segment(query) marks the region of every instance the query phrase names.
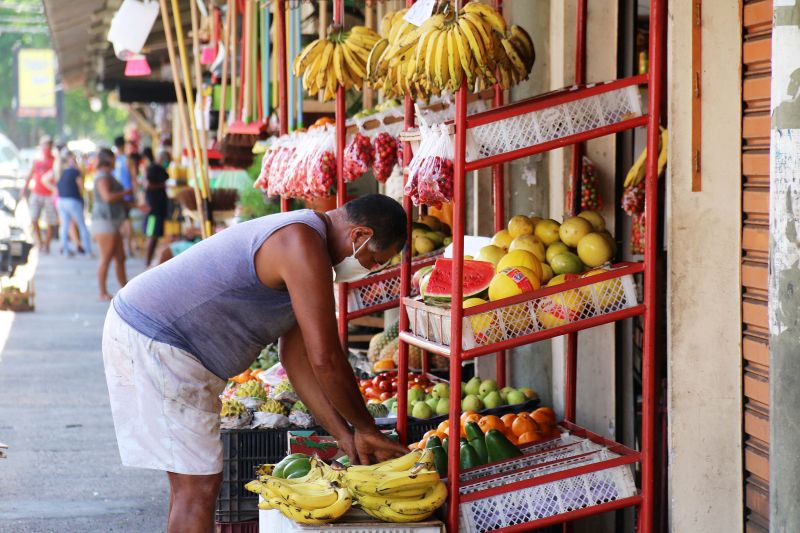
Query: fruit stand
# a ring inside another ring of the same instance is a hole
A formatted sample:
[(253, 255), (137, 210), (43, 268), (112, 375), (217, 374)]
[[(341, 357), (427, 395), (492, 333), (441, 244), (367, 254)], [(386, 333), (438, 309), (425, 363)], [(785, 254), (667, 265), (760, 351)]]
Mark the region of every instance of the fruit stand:
[[(472, 115), (467, 114), (467, 88), (463, 86), (456, 92), (456, 116), (450, 127), (455, 146), (453, 189), (453, 256), (450, 280), (464, 280), (465, 172), (497, 165), (531, 155), (637, 127), (647, 126), (647, 145), (644, 262), (615, 265), (594, 277), (586, 276), (542, 289), (524, 290), (518, 295), (464, 309), (460, 304), (445, 308), (428, 305), (410, 296), (410, 254), (406, 251), (403, 262), (400, 338), (400, 377), (407, 366), (407, 350), (410, 345), (450, 358), (450, 428), (458, 424), (462, 409), (459, 393), (462, 361), (560, 335), (568, 334), (565, 389), (566, 407), (558, 446), (576, 436), (592, 443), (592, 450), (576, 448), (557, 456), (526, 449), (522, 459), (460, 472), (460, 452), (454, 445), (448, 449), (448, 500), (447, 523), (450, 531), (524, 531), (630, 506), (638, 506), (638, 531), (651, 531), (653, 511), (654, 377), (655, 261), (657, 190), (661, 80), (665, 12), (663, 2), (652, 0), (650, 18), (650, 73), (601, 84), (580, 85)], [(577, 377), (577, 335), (580, 330), (638, 315), (644, 315), (642, 451), (634, 451), (575, 426)], [(584, 81), (586, 0), (578, 3), (577, 82)], [(574, 150), (572, 187), (573, 201), (580, 206), (580, 149)], [(638, 85), (649, 88), (645, 115), (626, 94)], [(477, 157), (467, 158), (467, 135), (488, 139)], [(629, 278), (640, 271), (644, 276), (644, 300), (639, 303)], [(496, 227), (502, 224), (502, 190), (495, 182)], [(451, 302), (461, 302), (465, 296), (462, 283), (452, 283)], [(406, 412), (406, 386), (398, 383), (398, 413)], [(633, 482), (631, 464), (640, 463), (642, 480), (638, 489)], [(407, 424), (401, 414), (397, 425), (402, 439), (407, 433)], [(547, 122), (538, 121), (537, 114), (547, 116)], [(405, 205), (409, 211), (412, 199), (405, 197)], [(408, 164), (411, 150), (404, 150)], [(405, 104), (410, 112), (410, 97)]]
[[(333, 27), (301, 50), (299, 32), (301, 2), (273, 1), (263, 5), (229, 0), (225, 33), (232, 48), (231, 73), (236, 71), (237, 16), (242, 13), (242, 82), (233, 101), (235, 121), (225, 126), (220, 111), (222, 150), (247, 145), (266, 132), (270, 105), (264, 91), (274, 90), (278, 135), (267, 145), (257, 186), (288, 210), (291, 199), (318, 200), (334, 192), (338, 208), (347, 201), (347, 184), (371, 167), (378, 181), (385, 180), (397, 161), (404, 170), (404, 203), (409, 241), (393, 266), (358, 281), (336, 284), (339, 337), (347, 354), (349, 321), (400, 306), (400, 320), (377, 339), (374, 351), (396, 356), (396, 370), (375, 366), (378, 376), (361, 379), (358, 385), (378, 425), (396, 425), (398, 438), (413, 450), (405, 457), (376, 466), (342, 468), (302, 452), (293, 453), (287, 427), (318, 431), (306, 441), (329, 446), (321, 428), (315, 428), (303, 403), (285, 394), (290, 385), (261, 383), (259, 374), (271, 365), (246, 373), (223, 401), (223, 421), (236, 424), (225, 430), (225, 477), (217, 517), (232, 525), (253, 518), (257, 494), (275, 529), (283, 518), (308, 525), (352, 517), (351, 503), (361, 504), (356, 521), (371, 517), (387, 522), (423, 522), (447, 501), (446, 520), (449, 531), (526, 531), (629, 506), (638, 506), (639, 531), (651, 531), (652, 515), (654, 386), (653, 382), (654, 268), (658, 162), (655, 155), (646, 157), (644, 262), (612, 263), (614, 244), (604, 236), (604, 221), (596, 212), (580, 212), (583, 141), (646, 126), (648, 155), (659, 153), (659, 117), (664, 7), (660, 0), (651, 0), (650, 73), (602, 83), (584, 84), (587, 0), (578, 0), (575, 86), (504, 105), (504, 91), (528, 76), (534, 60), (533, 42), (523, 29), (502, 19), (502, 3), (436, 2), (426, 20), (407, 21), (408, 9), (383, 17), (380, 35), (367, 25), (344, 28), (344, 0), (333, 0)], [(576, 425), (577, 335), (581, 330), (641, 315), (645, 320), (642, 449), (635, 451)], [(504, 163), (565, 146), (573, 146), (571, 188), (572, 215), (561, 223), (518, 215), (507, 221), (504, 205)], [(560, 422), (530, 389), (506, 387), (506, 350), (566, 334), (565, 418)], [(474, 261), (465, 257), (465, 173), (491, 167), (495, 236)], [(347, 118), (345, 91), (369, 86), (390, 98), (403, 96), (402, 111), (380, 108), (371, 116)], [(292, 94), (301, 99), (304, 91), (334, 102), (335, 117), (291, 132)], [(496, 353), (496, 380), (461, 381), (463, 362)], [(414, 219), (415, 205), (421, 215), (443, 203), (453, 203), (453, 224), (449, 235)], [(448, 365), (449, 380), (437, 379), (429, 373), (432, 359)], [(277, 85), (270, 90), (266, 65), (271, 56), (276, 65)], [(454, 105), (428, 101), (444, 91), (455, 94)], [(642, 301), (632, 279), (643, 274), (646, 287)], [(269, 17), (273, 17), (275, 52), (269, 52)], [(388, 129), (370, 137), (368, 119)], [(493, 101), (489, 110), (469, 106), (488, 97)], [(448, 110), (426, 123), (424, 110)], [(452, 239), (452, 257), (442, 257), (445, 239)], [(647, 106), (640, 104), (640, 86), (649, 87)], [(642, 474), (638, 488), (632, 470), (638, 463)], [(223, 65), (222, 102), (228, 73)], [(201, 153), (199, 139), (193, 139), (194, 153)], [(409, 367), (412, 354), (421, 364)], [(234, 73), (230, 92), (237, 92)]]

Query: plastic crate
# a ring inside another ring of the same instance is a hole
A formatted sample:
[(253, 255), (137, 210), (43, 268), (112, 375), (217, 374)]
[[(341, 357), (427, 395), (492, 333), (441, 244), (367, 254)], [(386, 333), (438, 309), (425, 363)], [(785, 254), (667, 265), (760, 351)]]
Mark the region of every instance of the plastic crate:
[(526, 524), (557, 515), (634, 496), (637, 492), (631, 464), (620, 464), (616, 461), (595, 471), (571, 476), (569, 470), (610, 461), (636, 453), (620, 445), (601, 438), (571, 424), (566, 424), (567, 432), (558, 439), (535, 444), (524, 448), (525, 455), (506, 461), (469, 470), (461, 475), (462, 483), (460, 489), (461, 497), (560, 472), (563, 477), (554, 481), (499, 493), (460, 503), (459, 531), (471, 533), (484, 533), (498, 529)]
[[(618, 277), (574, 288), (566, 288), (570, 282), (559, 292), (545, 296), (536, 297), (537, 291), (531, 292), (531, 298), (525, 301), (506, 305), (484, 312), (463, 317), (462, 349), (467, 350), (513, 339), (548, 329), (574, 323), (636, 306), (638, 302), (632, 273)], [(418, 337), (446, 346), (450, 346), (450, 309), (428, 305), (419, 300), (407, 297), (404, 301), (411, 332)], [(625, 267), (613, 267), (610, 271), (619, 270), (621, 275)]]
[[(286, 456), (288, 447), (287, 429), (241, 429), (237, 430), (221, 430), (221, 436), (223, 447), (223, 479), (216, 505), (215, 517), (218, 523), (241, 523), (258, 519), (258, 496), (244, 488), (245, 484), (255, 478), (255, 468), (261, 464), (278, 462)], [(322, 428), (309, 428), (321, 434), (326, 434)]]
[(259, 522), (257, 519), (252, 521), (230, 523), (218, 522), (216, 524), (215, 533), (259, 533)]

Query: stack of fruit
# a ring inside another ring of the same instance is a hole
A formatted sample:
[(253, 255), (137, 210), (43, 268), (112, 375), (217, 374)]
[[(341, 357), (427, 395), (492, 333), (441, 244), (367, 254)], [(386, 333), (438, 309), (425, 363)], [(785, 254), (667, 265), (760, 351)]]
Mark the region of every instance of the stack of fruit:
[(495, 380), (489, 379), (482, 380), (476, 376), (471, 379), (466, 383), (462, 383), (462, 411), (479, 411), (483, 409), (494, 409), (502, 406), (522, 404), (528, 401), (538, 399), (538, 395), (531, 389), (527, 387), (516, 389), (512, 387), (506, 387), (499, 389)]
[(407, 9), (385, 14), (381, 24), (381, 39), (374, 44), (367, 61), (367, 80), (374, 88), (382, 90), (387, 97), (399, 96), (405, 93), (421, 99), (444, 91), (455, 91), (465, 82), (469, 90), (483, 90), (498, 82), (504, 90), (528, 77), (535, 60), (534, 44), (528, 33), (517, 25), (508, 26), (502, 15), (489, 5), (478, 2), (467, 2), (458, 13), (453, 2), (440, 2), (430, 17), (419, 27), (404, 19)]
[[(359, 380), (359, 388), (366, 402), (382, 402), (391, 410), (393, 404), (388, 401), (395, 398), (397, 391), (397, 371), (382, 372), (371, 378)], [(418, 389), (424, 393), (433, 389), (434, 384), (429, 377), (419, 373), (409, 372), (407, 376), (409, 389)]]
[[(462, 435), (459, 440), (460, 462), (460, 469), (464, 470), (521, 456), (523, 454), (501, 428), (487, 426), (485, 430), (476, 421), (469, 419), (462, 424)], [(441, 476), (447, 476), (448, 471), (447, 456), (450, 438), (445, 426), (445, 432), (436, 430), (427, 433), (421, 442), (411, 445), (415, 449), (422, 449), (429, 450), (433, 453), (435, 466)]]
[(344, 482), (359, 505), (367, 514), (382, 521), (398, 523), (417, 522), (427, 519), (447, 500), (447, 487), (440, 479), (440, 473), (437, 471), (432, 451), (413, 451), (400, 458), (370, 466), (349, 466), (343, 476)]
[(263, 497), (258, 508), (278, 510), (287, 517), (301, 524), (320, 524), (332, 522), (343, 516), (355, 501), (368, 515), (386, 522), (402, 523), (422, 521), (431, 516), (446, 500), (447, 490), (435, 467), (433, 451), (413, 451), (400, 458), (370, 466), (350, 466), (346, 469), (334, 469), (316, 458), (294, 453), (275, 465), (262, 465), (256, 470), (259, 478), (246, 484), (246, 489)]
[[(554, 410), (549, 407), (541, 407), (530, 412), (508, 413), (501, 416), (490, 414), (483, 415), (474, 411), (463, 411), (460, 420), (460, 438), (472, 441), (475, 435), (470, 436), (467, 430), (468, 423), (472, 422), (476, 424), (484, 434), (493, 429), (498, 430), (513, 444), (519, 446), (561, 436), (557, 425)], [(449, 420), (444, 420), (436, 428), (425, 433), (420, 441), (411, 445), (411, 449), (419, 449), (432, 446), (429, 441), (435, 437), (446, 447), (450, 435), (449, 430)]]
[(352, 505), (352, 495), (342, 481), (340, 474), (318, 459), (290, 456), (276, 465), (263, 465), (257, 470), (259, 478), (246, 484), (247, 490), (259, 494), (263, 499), (258, 508), (266, 510), (274, 509), (280, 511), (284, 516), (302, 524), (322, 524), (334, 521), (346, 513)]
[(355, 26), (346, 31), (341, 28), (333, 28), (325, 38), (316, 39), (306, 46), (295, 59), (293, 69), (295, 76), (302, 76), (303, 87), (311, 97), (322, 91), (324, 101), (332, 100), (336, 95), (337, 87), (361, 89), (366, 75), (366, 63), (371, 50), (380, 37), (372, 30), (363, 26)]

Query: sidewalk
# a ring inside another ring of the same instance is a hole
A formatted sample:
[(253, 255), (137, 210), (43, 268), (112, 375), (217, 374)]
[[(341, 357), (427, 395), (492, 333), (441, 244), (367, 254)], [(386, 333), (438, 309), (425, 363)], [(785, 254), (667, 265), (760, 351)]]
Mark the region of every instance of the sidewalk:
[[(165, 474), (153, 471), (123, 468), (120, 464), (109, 406), (100, 349), (103, 323), (108, 304), (97, 301), (96, 261), (84, 258), (68, 259), (52, 255), (39, 257), (36, 275), (36, 312), (29, 313), (0, 312), (0, 439), (9, 446), (8, 459), (0, 459), (0, 532), (152, 532), (164, 530), (168, 503), (168, 486)], [(128, 259), (129, 277), (141, 270), (142, 259)], [(109, 290), (117, 290), (112, 267), (109, 277)], [(10, 326), (7, 342), (1, 346)]]

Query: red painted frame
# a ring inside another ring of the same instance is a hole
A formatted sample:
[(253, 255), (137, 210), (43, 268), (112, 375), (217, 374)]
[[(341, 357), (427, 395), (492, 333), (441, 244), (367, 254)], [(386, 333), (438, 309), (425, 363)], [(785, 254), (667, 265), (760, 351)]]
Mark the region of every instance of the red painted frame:
[[(465, 172), (491, 166), (496, 168), (505, 162), (638, 127), (647, 126), (648, 153), (646, 187), (646, 260), (635, 268), (644, 274), (644, 303), (634, 307), (536, 333), (507, 342), (465, 351), (461, 347), (462, 317), (491, 309), (492, 303), (464, 311), (459, 305), (451, 309), (451, 347), (445, 349), (440, 345), (417, 338), (408, 331), (408, 316), (403, 308), (409, 292), (410, 253), (404, 253), (401, 293), (400, 376), (407, 370), (407, 344), (413, 344), (429, 351), (452, 358), (449, 377), (451, 386), (450, 416), (451, 424), (457, 424), (460, 414), (461, 364), (452, 364), (468, 358), (476, 357), (497, 351), (641, 314), (645, 316), (643, 370), (642, 444), (640, 452), (620, 458), (621, 465), (641, 460), (642, 481), (640, 495), (498, 530), (505, 532), (526, 531), (630, 506), (640, 506), (637, 531), (652, 532), (653, 504), (653, 459), (655, 400), (654, 367), (656, 223), (657, 211), (657, 157), (659, 128), (665, 16), (665, 0), (651, 0), (650, 25), (650, 70), (647, 74), (620, 79), (608, 83), (564, 89), (521, 102), (500, 107), (468, 117), (466, 111), (466, 87), (462, 87), (455, 96), (455, 172), (453, 206), (453, 278), (458, 279), (463, 271), (465, 220)], [(466, 130), (472, 127), (632, 85), (647, 85), (649, 89), (646, 115), (554, 141), (467, 163), (465, 146)], [(585, 68), (587, 1), (579, 0), (576, 37), (576, 84), (584, 83)], [(570, 334), (569, 357), (565, 387), (567, 396), (567, 418), (574, 420), (576, 387), (577, 337)], [(449, 501), (447, 520), (449, 532), (457, 532), (459, 520), (459, 476), (453, 475), (448, 479)], [(580, 203), (579, 184), (580, 150), (576, 148), (573, 160), (573, 208)], [(502, 189), (496, 177), (502, 174), (495, 170), (492, 175), (496, 210), (502, 210)], [(448, 449), (449, 472), (459, 472), (459, 447)], [(398, 413), (406, 413), (405, 384), (399, 384)], [(398, 430), (405, 439), (407, 422), (402, 415), (398, 418)], [(452, 295), (455, 302), (462, 298), (462, 287), (456, 284)], [(406, 96), (407, 128), (413, 111)], [(600, 281), (604, 275), (584, 283), (574, 282), (574, 287)], [(504, 221), (495, 211), (495, 228)], [(500, 490), (513, 490), (516, 484), (509, 484)], [(551, 292), (566, 290), (568, 286), (560, 286)], [(410, 200), (404, 196), (404, 205), (410, 207)], [(406, 149), (405, 164), (411, 158)], [(496, 93), (495, 104), (502, 95)], [(579, 473), (577, 468), (571, 475)]]

